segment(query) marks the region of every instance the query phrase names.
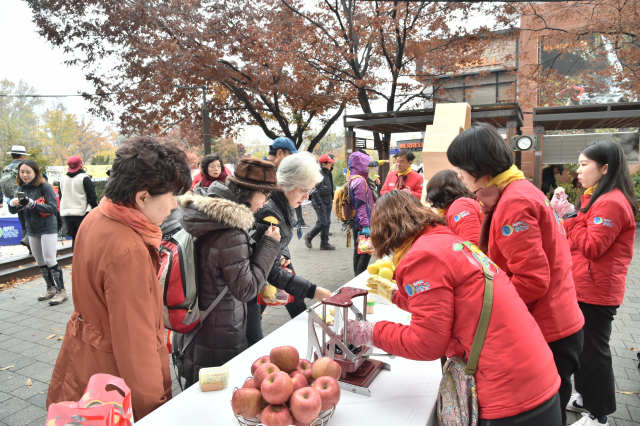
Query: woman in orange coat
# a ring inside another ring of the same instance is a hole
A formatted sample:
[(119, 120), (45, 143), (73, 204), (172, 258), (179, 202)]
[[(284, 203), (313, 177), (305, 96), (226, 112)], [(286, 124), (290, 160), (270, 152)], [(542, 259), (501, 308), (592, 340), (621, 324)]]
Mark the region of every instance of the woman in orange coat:
[(47, 406), (62, 401), (76, 401), (80, 399), (91, 376), (98, 373), (110, 374), (122, 378), (131, 389), (134, 418), (139, 420), (171, 398), (171, 380), (162, 314), (163, 303), (161, 289), (157, 277), (159, 265), (158, 249), (162, 236), (159, 226), (177, 205), (176, 196), (190, 189), (191, 181), (190, 170), (185, 153), (172, 144), (161, 144), (150, 138), (142, 137), (134, 139), (118, 149), (109, 180), (99, 207), (91, 211), (82, 224), (77, 235), (72, 274), (74, 311), (67, 325), (64, 341), (51, 380), (47, 397)]

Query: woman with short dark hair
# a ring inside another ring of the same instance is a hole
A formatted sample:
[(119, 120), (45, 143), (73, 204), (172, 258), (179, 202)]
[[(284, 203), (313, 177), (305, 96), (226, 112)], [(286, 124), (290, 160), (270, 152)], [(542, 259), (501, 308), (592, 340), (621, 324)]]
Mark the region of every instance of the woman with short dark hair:
[(465, 241), (468, 241), (477, 246), (479, 244), (480, 226), (483, 215), (479, 204), (476, 200), (476, 196), (469, 191), (456, 172), (452, 170), (444, 170), (435, 174), (428, 182), (427, 189), (426, 201), (430, 203), (432, 207), (438, 209), (438, 213), (446, 219), (448, 225), (456, 235)]
[(20, 211), (24, 212), (25, 226), (29, 242), (29, 246), (47, 286), (45, 293), (38, 297), (39, 301), (50, 300), (50, 305), (57, 305), (67, 300), (62, 270), (56, 259), (58, 226), (57, 219), (57, 200), (53, 189), (44, 179), (37, 163), (30, 159), (22, 161), (18, 166), (18, 175), (15, 182), (17, 186), (16, 194), (21, 193), (21, 198), (17, 196), (9, 202), (8, 208), (10, 213), (15, 214)]
[(225, 184), (226, 180), (228, 176), (220, 154), (211, 154), (204, 156), (200, 163), (200, 171), (201, 179), (194, 188), (197, 187), (207, 188), (215, 181)]
[(468, 361), (483, 303), (485, 283), (484, 264), (493, 275), (493, 302), (488, 326), (475, 375), (480, 420), (479, 425), (491, 424), (533, 426), (560, 426), (560, 406), (557, 394), (560, 382), (551, 353), (537, 325), (504, 272), (474, 246), (462, 241), (443, 225), (444, 220), (412, 195), (403, 191), (391, 191), (378, 199), (371, 220), (371, 237), (378, 257), (392, 255), (397, 287), (387, 280), (375, 279), (367, 284), (369, 291), (382, 297), (411, 313), (411, 322), (407, 325), (385, 321), (373, 322), (349, 321), (347, 328), (348, 344), (374, 346), (392, 354), (414, 360), (430, 361), (456, 355)]
[(585, 413), (582, 419), (573, 425), (589, 425), (608, 424), (607, 416), (616, 411), (615, 383), (609, 342), (612, 330), (612, 322), (624, 298), (627, 272), (633, 255), (636, 229), (635, 217), (639, 209), (634, 188), (622, 148), (616, 142), (604, 141), (591, 145), (583, 150), (579, 157), (578, 180), (587, 189), (576, 206), (576, 211), (566, 214), (564, 223), (569, 239), (573, 263), (573, 273), (579, 306), (585, 318), (584, 333), (584, 347), (579, 359), (579, 369), (574, 376), (576, 392), (567, 406), (567, 410)]
[(523, 173), (513, 164), (513, 154), (500, 134), (490, 125), (483, 124), (473, 126), (456, 137), (448, 148), (447, 155), (449, 162), (459, 169), (469, 189), (475, 193), (482, 206), (483, 217), (479, 242), (479, 246), (509, 277), (515, 288), (537, 322), (554, 355), (556, 366), (561, 378), (560, 398), (564, 425), (567, 421), (564, 408), (569, 401), (572, 387), (571, 376), (578, 368), (578, 357), (582, 349), (584, 318), (578, 306), (571, 268), (570, 252), (564, 229), (545, 195), (525, 178)]
[(160, 263), (158, 251), (162, 236), (159, 226), (176, 206), (177, 195), (187, 191), (191, 184), (190, 170), (185, 153), (173, 144), (160, 144), (157, 140), (147, 137), (140, 137), (128, 141), (116, 151), (116, 156), (101, 204), (87, 215), (77, 235), (72, 274), (74, 311), (68, 324), (62, 346), (50, 383), (46, 405), (62, 401), (77, 401), (82, 397), (88, 381), (94, 374), (103, 373), (121, 377), (131, 389), (134, 418), (139, 420), (170, 399), (172, 383), (162, 315), (163, 311), (162, 292), (157, 275)]

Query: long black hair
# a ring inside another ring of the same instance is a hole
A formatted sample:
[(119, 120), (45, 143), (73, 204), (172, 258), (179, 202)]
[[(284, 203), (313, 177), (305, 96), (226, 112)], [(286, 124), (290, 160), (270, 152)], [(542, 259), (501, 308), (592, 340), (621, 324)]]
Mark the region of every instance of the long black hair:
[(579, 199), (576, 208), (582, 212), (586, 213), (599, 197), (617, 188), (625, 195), (631, 206), (635, 217), (638, 211), (638, 203), (636, 198), (634, 186), (629, 172), (625, 155), (623, 150), (619, 144), (609, 141), (602, 141), (592, 144), (580, 152), (591, 160), (596, 162), (601, 167), (608, 164), (608, 170), (599, 183), (586, 207), (581, 207), (581, 203)]
[(456, 136), (447, 149), (447, 157), (449, 162), (455, 167), (457, 167), (467, 172), (477, 180), (486, 175), (493, 177), (509, 169), (514, 163), (513, 155), (506, 142), (494, 127), (486, 123), (482, 123), (473, 126)]

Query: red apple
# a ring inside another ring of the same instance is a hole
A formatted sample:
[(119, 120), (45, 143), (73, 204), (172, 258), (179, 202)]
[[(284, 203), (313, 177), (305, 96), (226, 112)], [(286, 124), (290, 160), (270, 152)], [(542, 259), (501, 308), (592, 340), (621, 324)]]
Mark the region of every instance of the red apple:
[(297, 371), (301, 372), (306, 378), (309, 384), (313, 381), (312, 374), (312, 366), (313, 364), (308, 360), (304, 359), (300, 359), (298, 364)]
[(265, 363), (256, 370), (253, 377), (254, 387), (259, 390), (261, 389), (261, 385), (263, 380), (270, 374), (275, 372), (279, 372), (280, 370), (278, 367), (271, 363)]
[(261, 421), (262, 414), (264, 410), (269, 404), (270, 403), (266, 402), (263, 398), (263, 403), (260, 411), (257, 415), (258, 420)]
[(290, 410), (295, 419), (303, 423), (309, 423), (316, 419), (320, 413), (323, 402), (317, 390), (312, 387), (305, 387), (294, 392), (291, 397), (289, 404)]
[(334, 377), (322, 376), (315, 380), (313, 387), (319, 394), (322, 400), (322, 405), (321, 410), (324, 411), (329, 410), (335, 406), (339, 402), (341, 394), (341, 390), (338, 382)]
[(286, 405), (273, 405), (271, 404), (266, 407), (262, 413), (261, 418), (261, 422), (267, 426), (290, 426), (293, 422), (293, 417), (290, 412)]
[(293, 426), (310, 426), (311, 424), (311, 422), (301, 422), (298, 420), (294, 418)]
[(299, 361), (299, 354), (297, 349), (291, 346), (283, 346), (272, 349), (269, 356), (270, 362), (274, 364), (280, 368), (280, 370), (289, 373), (297, 368)]
[(292, 381), (294, 385), (294, 392), (299, 389), (309, 386), (309, 384), (306, 378), (303, 374), (296, 370), (297, 371), (294, 371), (289, 374), (292, 379)]
[(246, 380), (242, 387), (243, 388), (255, 388), (254, 384), (254, 380), (252, 379)]
[(263, 405), (263, 399), (260, 392), (256, 389), (252, 388), (240, 388), (233, 393), (232, 400), (232, 408), (235, 415), (240, 415), (247, 419), (255, 417), (261, 410)]
[(266, 355), (259, 358), (252, 364), (251, 369), (251, 373), (252, 377), (257, 369), (257, 368), (266, 363), (270, 362), (269, 356), (266, 356)]
[(313, 363), (312, 370), (312, 377), (314, 380), (320, 377), (325, 376), (333, 377), (336, 380), (340, 378), (341, 374), (341, 368), (339, 364), (332, 359), (328, 357), (322, 357), (317, 360)]
[(266, 401), (273, 405), (278, 405), (286, 403), (290, 398), (294, 388), (292, 380), (285, 372), (280, 371), (269, 374), (264, 380), (261, 385), (261, 393)]

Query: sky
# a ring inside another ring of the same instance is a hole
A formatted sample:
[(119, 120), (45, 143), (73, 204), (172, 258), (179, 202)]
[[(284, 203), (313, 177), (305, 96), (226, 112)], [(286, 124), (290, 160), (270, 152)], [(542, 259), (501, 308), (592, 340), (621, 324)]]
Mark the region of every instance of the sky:
[[(21, 80), (35, 88), (40, 95), (75, 95), (81, 92), (94, 93), (94, 87), (85, 79), (83, 71), (80, 66), (66, 66), (63, 61), (72, 59), (72, 55), (63, 53), (61, 49), (54, 47), (37, 33), (38, 28), (32, 21), (32, 12), (24, 0), (0, 0), (0, 40), (4, 40), (0, 44), (0, 80), (7, 79), (16, 84)], [(110, 123), (89, 115), (90, 102), (80, 97), (67, 97), (63, 98), (45, 98), (45, 103), (37, 113), (42, 113), (47, 108), (51, 107), (59, 101), (63, 102), (68, 112), (76, 115), (79, 120), (84, 116), (87, 120), (91, 118), (98, 129), (104, 130), (108, 125), (117, 128), (117, 123)], [(248, 141), (257, 139), (266, 144), (270, 143), (270, 139), (265, 136), (258, 126), (248, 126), (246, 130)], [(332, 132), (342, 132), (342, 119), (338, 119), (332, 127)], [(372, 102), (374, 111), (384, 111), (384, 101)], [(393, 139), (411, 139), (414, 133), (397, 134)], [(347, 110), (347, 114), (358, 114), (363, 112), (359, 109)], [(359, 132), (358, 136), (371, 137), (370, 132)]]

